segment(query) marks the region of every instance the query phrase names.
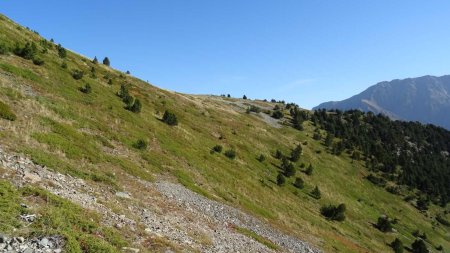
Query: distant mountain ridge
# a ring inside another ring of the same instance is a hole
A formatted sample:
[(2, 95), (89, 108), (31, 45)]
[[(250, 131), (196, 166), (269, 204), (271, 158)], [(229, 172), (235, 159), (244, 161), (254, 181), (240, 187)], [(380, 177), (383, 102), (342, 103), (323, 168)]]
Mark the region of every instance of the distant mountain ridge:
[(415, 121), (437, 125), (450, 130), (450, 75), (446, 75), (441, 77), (431, 76), (425, 76), (416, 78), (398, 79), (381, 82), (370, 87), (359, 94), (344, 100), (327, 102), (321, 104), (313, 108), (313, 110), (322, 109), (338, 109), (342, 110), (357, 109), (367, 112), (381, 113), (398, 120)]

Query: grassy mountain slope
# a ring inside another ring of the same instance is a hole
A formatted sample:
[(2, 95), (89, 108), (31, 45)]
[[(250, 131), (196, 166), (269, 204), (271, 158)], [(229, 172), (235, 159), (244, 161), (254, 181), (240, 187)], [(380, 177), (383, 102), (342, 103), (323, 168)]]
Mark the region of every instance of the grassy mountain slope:
[[(39, 57), (46, 63), (39, 66), (28, 60), (9, 53), (0, 56), (0, 100), (17, 118), (13, 121), (0, 118), (1, 126), (0, 137), (2, 145), (27, 155), (36, 162), (63, 173), (120, 189), (127, 183), (122, 180), (124, 173), (151, 181), (159, 177), (174, 178), (187, 187), (210, 198), (235, 206), (268, 222), (281, 230), (306, 240), (328, 252), (390, 252), (389, 243), (398, 237), (408, 246), (414, 241), (413, 231), (417, 229), (426, 233), (429, 249), (441, 244), (446, 249), (450, 249), (450, 229), (437, 223), (434, 218), (443, 209), (433, 205), (425, 216), (400, 197), (389, 193), (364, 179), (368, 173), (361, 162), (352, 162), (348, 155), (335, 156), (328, 153), (320, 141), (312, 139), (314, 128), (311, 122), (305, 122), (303, 132), (285, 125), (280, 128), (273, 127), (256, 114), (245, 112), (246, 103), (258, 105), (263, 108), (273, 108), (273, 103), (219, 97), (186, 95), (160, 89), (131, 76), (101, 64), (95, 64), (89, 59), (69, 51), (64, 59), (60, 57), (53, 43), (44, 54), (40, 36), (0, 15), (0, 43), (9, 48), (32, 41), (37, 44)], [(292, 185), (294, 177), (287, 179), (287, 184), (281, 187), (275, 185), (280, 163), (273, 155), (277, 149), (288, 155), (297, 144), (302, 144), (303, 154), (294, 167), (299, 168), (301, 163), (314, 165), (314, 172), (310, 177), (297, 170), (297, 175), (305, 180), (306, 187), (300, 191)], [(319, 209), (322, 205), (345, 203), (347, 207), (346, 220), (342, 222), (329, 221), (320, 215)], [(116, 95), (122, 83), (129, 85), (130, 94), (142, 101), (142, 112), (134, 113), (124, 109), (124, 102)], [(381, 233), (373, 225), (382, 214), (397, 218), (396, 233)], [(161, 121), (165, 109), (176, 113), (179, 122), (178, 126), (169, 126)], [(212, 147), (219, 144), (226, 150), (235, 149), (237, 156), (231, 160), (222, 154), (210, 152)], [(320, 200), (313, 199), (308, 193), (317, 185), (323, 194)], [(147, 149), (136, 149), (134, 144), (141, 139), (148, 143)], [(82, 79), (76, 81), (72, 75), (74, 70), (80, 70), (85, 73)], [(86, 83), (92, 87), (92, 92), (88, 94), (79, 91)], [(263, 163), (256, 159), (261, 153), (267, 158)], [(95, 77), (90, 71), (95, 68)], [(61, 67), (64, 62), (68, 68)]]

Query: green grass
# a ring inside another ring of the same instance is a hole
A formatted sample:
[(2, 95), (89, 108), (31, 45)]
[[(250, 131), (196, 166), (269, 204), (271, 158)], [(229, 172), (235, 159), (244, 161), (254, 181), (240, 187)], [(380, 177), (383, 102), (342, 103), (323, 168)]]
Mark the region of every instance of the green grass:
[(13, 113), (8, 105), (0, 101), (0, 118), (1, 118), (12, 121), (16, 120), (16, 115)]
[[(15, 143), (10, 147), (30, 156), (36, 162), (56, 171), (100, 183), (122, 187), (114, 175), (126, 173), (152, 182), (158, 174), (175, 178), (186, 187), (209, 198), (221, 201), (250, 213), (285, 232), (309, 241), (328, 252), (390, 252), (387, 243), (398, 237), (408, 246), (414, 241), (411, 232), (418, 229), (428, 234), (430, 247), (442, 244), (446, 250), (450, 248), (450, 229), (438, 223), (432, 218), (445, 209), (432, 205), (427, 215), (422, 214), (399, 196), (391, 194), (363, 179), (368, 172), (361, 161), (352, 162), (348, 155), (335, 156), (328, 153), (321, 142), (312, 139), (315, 127), (309, 122), (305, 122), (305, 131), (299, 131), (287, 126), (277, 129), (271, 127), (253, 113), (248, 114), (227, 103), (237, 102), (242, 100), (230, 98), (199, 97), (174, 93), (159, 89), (144, 82), (99, 64), (94, 66), (89, 60), (69, 51), (66, 59), (59, 58), (55, 49), (49, 49), (47, 54), (39, 55), (46, 63), (41, 67), (12, 55), (0, 57), (0, 68), (25, 80), (40, 96), (28, 98), (19, 95), (20, 89), (9, 90), (7, 97), (22, 105), (32, 100), (33, 106), (14, 106), (16, 115), (29, 115), (24, 125), (19, 125), (19, 121), (12, 122), (12, 130), (0, 132), (1, 143)], [(305, 143), (301, 157), (295, 164), (297, 174), (305, 180), (305, 188), (300, 190), (292, 185), (296, 176), (289, 178), (282, 188), (275, 184), (280, 162), (272, 156), (278, 148), (286, 155), (299, 143)], [(38, 36), (24, 29), (15, 29), (16, 25), (5, 18), (0, 24), (0, 38), (8, 45), (29, 40), (40, 41)], [(345, 203), (347, 207), (345, 222), (338, 223), (326, 220), (319, 212), (321, 205)], [(123, 82), (130, 85), (130, 94), (142, 102), (142, 111), (137, 114), (125, 110), (123, 102), (116, 94)], [(400, 220), (394, 227), (399, 234), (383, 234), (369, 224), (383, 214)], [(232, 149), (236, 151), (236, 159), (229, 159), (223, 154), (211, 154), (209, 150), (216, 145), (221, 145), (226, 150)], [(96, 70), (97, 79), (85, 75), (81, 80), (72, 79), (71, 70), (78, 69), (88, 73), (93, 65)], [(177, 116), (179, 124), (175, 126), (168, 126), (160, 120), (167, 109)], [(298, 171), (301, 163), (314, 165), (313, 175), (307, 176)], [(315, 185), (319, 186), (323, 196), (319, 201), (308, 196)], [(138, 138), (148, 141), (148, 148), (140, 150), (132, 147)], [(92, 87), (92, 91), (88, 96), (77, 89), (88, 82)], [(273, 108), (275, 104), (246, 100), (259, 106)], [(262, 153), (267, 159), (261, 163), (256, 159)], [(109, 85), (103, 76), (109, 76), (113, 81), (113, 85)], [(60, 68), (63, 61), (69, 65), (67, 69)], [(0, 83), (2, 90), (8, 89)]]
[(236, 227), (235, 230), (240, 233), (244, 235), (252, 238), (258, 242), (266, 246), (271, 249), (275, 250), (279, 250), (279, 247), (271, 241), (270, 240), (263, 237), (248, 229), (240, 227)]
[(4, 63), (0, 63), (0, 68), (6, 71), (28, 80), (35, 81), (37, 82), (41, 80), (41, 78), (33, 72), (27, 69), (20, 68), (10, 64)]
[(19, 218), (20, 214), (22, 214), (24, 210), (20, 205), (20, 195), (18, 191), (11, 184), (5, 180), (0, 180), (0, 231), (5, 232), (11, 232), (18, 228), (22, 227)]
[[(122, 247), (129, 245), (129, 241), (114, 228), (100, 226), (100, 216), (92, 211), (88, 211), (68, 201), (47, 192), (39, 188), (31, 187), (22, 188), (18, 190), (5, 180), (0, 180), (0, 215), (2, 218), (0, 221), (0, 231), (5, 232), (9, 234), (36, 237), (43, 236), (60, 235), (64, 236), (66, 241), (65, 252), (119, 252)], [(20, 214), (28, 214), (30, 213), (37, 214), (37, 218), (30, 226), (25, 226), (19, 219)], [(19, 203), (26, 203), (30, 208), (23, 208)]]

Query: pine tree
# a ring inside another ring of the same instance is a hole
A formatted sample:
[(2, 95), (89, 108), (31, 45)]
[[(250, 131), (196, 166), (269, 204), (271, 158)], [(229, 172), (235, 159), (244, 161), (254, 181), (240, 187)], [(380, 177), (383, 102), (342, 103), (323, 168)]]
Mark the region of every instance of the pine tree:
[(96, 56), (95, 56), (92, 62), (95, 64), (98, 64), (98, 60)]
[(391, 244), (391, 246), (395, 253), (403, 253), (404, 247), (403, 248), (403, 244), (397, 237)]
[(243, 99), (246, 100), (247, 98), (247, 96), (245, 95), (243, 95)]
[(110, 66), (110, 61), (108, 57), (105, 57), (103, 61), (103, 64), (107, 66)]
[(139, 99), (135, 99), (134, 103), (133, 104), (129, 109), (131, 111), (135, 113), (137, 113), (141, 112), (142, 105)]
[(310, 175), (312, 175), (313, 171), (313, 167), (311, 163), (305, 171), (305, 174)]
[(277, 185), (282, 186), (280, 185), (284, 185), (286, 180), (285, 179), (285, 178), (282, 173), (279, 173), (277, 177)]
[(174, 126), (178, 124), (178, 122), (177, 118), (175, 114), (167, 110), (166, 110), (163, 116), (162, 121), (171, 126)]
[(315, 198), (316, 199), (320, 199), (321, 197), (321, 193), (317, 185), (313, 190), (312, 192), (311, 190), (311, 196)]
[(298, 144), (295, 149), (291, 152), (291, 155), (290, 160), (293, 162), (297, 162), (299, 159), (302, 152), (302, 146), (299, 144)]
[(261, 155), (256, 159), (260, 162), (264, 162), (266, 158), (263, 154), (259, 154)]
[(303, 189), (304, 187), (304, 182), (302, 178), (298, 177), (295, 179), (294, 186), (299, 189)]
[(426, 245), (423, 240), (419, 239), (418, 239), (414, 241), (411, 246), (412, 250), (412, 253), (429, 253), (429, 251), (426, 246)]
[(62, 47), (61, 44), (58, 44), (57, 47), (58, 54), (60, 58), (65, 58), (67, 56), (67, 52), (66, 52), (65, 48)]

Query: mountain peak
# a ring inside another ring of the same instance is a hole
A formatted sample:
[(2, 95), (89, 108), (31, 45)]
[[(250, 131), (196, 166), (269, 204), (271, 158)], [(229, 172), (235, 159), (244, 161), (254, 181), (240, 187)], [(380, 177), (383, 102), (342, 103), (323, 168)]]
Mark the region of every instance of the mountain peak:
[(422, 77), (401, 79), (395, 79), (391, 81), (385, 81), (375, 84), (359, 94), (347, 99), (340, 101), (335, 101), (323, 103), (313, 108), (314, 110), (321, 109), (339, 109), (343, 110), (356, 109), (384, 114), (396, 120), (417, 121), (427, 124), (434, 124), (445, 128), (450, 129), (450, 116), (447, 114), (450, 109), (450, 75), (445, 75), (439, 77), (428, 75)]

